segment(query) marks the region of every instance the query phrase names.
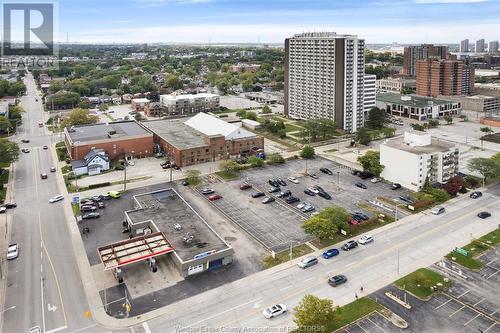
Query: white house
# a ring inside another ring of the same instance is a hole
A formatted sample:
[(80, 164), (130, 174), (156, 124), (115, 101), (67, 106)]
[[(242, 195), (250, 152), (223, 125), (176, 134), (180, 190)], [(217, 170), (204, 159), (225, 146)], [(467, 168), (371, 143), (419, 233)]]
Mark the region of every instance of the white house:
[(85, 175), (83, 174), (93, 175), (98, 174), (110, 168), (110, 161), (109, 157), (106, 152), (102, 149), (93, 149), (81, 160), (75, 160), (71, 162), (72, 168), (75, 175)]

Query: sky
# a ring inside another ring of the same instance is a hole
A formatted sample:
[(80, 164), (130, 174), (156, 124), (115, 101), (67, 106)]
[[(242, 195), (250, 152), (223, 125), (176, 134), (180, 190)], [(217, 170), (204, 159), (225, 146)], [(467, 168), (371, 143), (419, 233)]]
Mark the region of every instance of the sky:
[(58, 0), (58, 28), (60, 41), (102, 43), (182, 42), (187, 43), (282, 43), (285, 38), (305, 31), (334, 31), (338, 33), (354, 34), (365, 39), (366, 43), (456, 43), (468, 37), (471, 41), (484, 37), (487, 41), (500, 39), (500, 0), (221, 0)]

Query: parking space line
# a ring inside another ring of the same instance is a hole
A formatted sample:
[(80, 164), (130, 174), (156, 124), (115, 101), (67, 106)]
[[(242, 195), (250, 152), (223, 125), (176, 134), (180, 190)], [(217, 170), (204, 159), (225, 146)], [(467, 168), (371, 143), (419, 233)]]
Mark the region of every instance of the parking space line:
[(486, 280), (490, 279), (492, 277), (497, 274), (500, 270), (496, 270), (495, 268), (488, 266), (489, 267), (495, 269), (496, 271), (487, 277), (485, 277)]
[(495, 322), (485, 330), (482, 332), (484, 333), (488, 332), (491, 328), (497, 325)]
[(448, 303), (453, 299), (449, 298), (447, 301), (436, 307), (434, 308), (437, 309), (438, 309)]
[(450, 318), (457, 313), (462, 310), (465, 306), (462, 306), (462, 307), (455, 311), (451, 314), (449, 315), (449, 319)]
[(479, 301), (472, 305), (475, 306), (480, 303), (484, 300), (485, 300), (485, 298), (481, 298)]
[(364, 331), (362, 332), (369, 332), (363, 328), (360, 324), (360, 322), (358, 322), (357, 325), (359, 327)]
[(470, 290), (466, 290), (465, 292), (458, 296), (456, 297), (459, 298), (460, 298), (470, 292)]
[(496, 258), (490, 261), (491, 262), (486, 263), (486, 266), (488, 266), (492, 263), (498, 260), (498, 258)]
[(383, 328), (373, 321), (372, 321), (370, 317), (367, 317), (367, 319), (371, 322), (377, 327), (385, 333), (387, 333), (387, 330), (386, 332)]
[(468, 325), (468, 324), (481, 315), (481, 314), (478, 313), (477, 315), (465, 323), (464, 322), (464, 326)]

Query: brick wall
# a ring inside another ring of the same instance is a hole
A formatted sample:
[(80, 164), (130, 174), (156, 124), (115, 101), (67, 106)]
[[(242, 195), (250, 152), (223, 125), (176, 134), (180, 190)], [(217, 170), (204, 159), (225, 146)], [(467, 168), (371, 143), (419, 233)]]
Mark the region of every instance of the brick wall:
[[(126, 152), (127, 153), (139, 158), (153, 155), (153, 136), (152, 135), (145, 137), (136, 137), (119, 140), (105, 140), (92, 142), (87, 144), (83, 144), (76, 146), (72, 146), (69, 152), (72, 159), (81, 159), (93, 148), (99, 149), (104, 149), (110, 157), (111, 159), (122, 158)], [(66, 141), (67, 148), (69, 143)]]

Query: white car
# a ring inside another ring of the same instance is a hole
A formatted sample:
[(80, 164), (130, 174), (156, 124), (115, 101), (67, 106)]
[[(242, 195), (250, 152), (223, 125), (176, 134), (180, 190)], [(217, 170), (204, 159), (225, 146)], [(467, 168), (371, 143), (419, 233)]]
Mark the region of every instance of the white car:
[(6, 213), (7, 209), (6, 207), (2, 206), (0, 206), (0, 214), (5, 213)]
[(297, 184), (300, 182), (294, 177), (291, 176), (287, 178), (289, 181), (295, 184)]
[(356, 149), (352, 151), (354, 154), (361, 155), (361, 151), (357, 149)]
[(296, 207), (299, 209), (302, 209), (306, 206), (310, 206), (311, 204), (307, 202), (303, 202), (299, 203)]
[(50, 204), (51, 203), (55, 203), (56, 202), (64, 199), (64, 196), (62, 195), (58, 195), (54, 197), (49, 199)]
[(14, 259), (18, 257), (19, 248), (17, 242), (16, 244), (12, 244), (8, 246), (7, 257), (8, 260)]
[(130, 166), (134, 166), (135, 164), (135, 162), (131, 160), (129, 161), (128, 162), (129, 167)]
[(431, 213), (435, 215), (439, 215), (445, 212), (445, 208), (443, 207), (436, 207), (431, 210)]
[(382, 181), (382, 179), (377, 177), (376, 177), (374, 178), (373, 178), (370, 180), (372, 184), (373, 183), (377, 183)]
[(308, 190), (316, 194), (318, 194), (320, 191), (317, 189), (313, 187), (309, 187), (311, 188), (308, 188)]
[(368, 235), (363, 235), (358, 241), (359, 244), (367, 244), (374, 241), (374, 240), (373, 236), (366, 234)]
[(277, 304), (265, 309), (263, 312), (264, 317), (269, 319), (280, 315), (286, 312), (288, 310), (287, 309), (286, 305), (282, 304)]

